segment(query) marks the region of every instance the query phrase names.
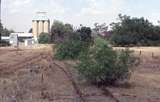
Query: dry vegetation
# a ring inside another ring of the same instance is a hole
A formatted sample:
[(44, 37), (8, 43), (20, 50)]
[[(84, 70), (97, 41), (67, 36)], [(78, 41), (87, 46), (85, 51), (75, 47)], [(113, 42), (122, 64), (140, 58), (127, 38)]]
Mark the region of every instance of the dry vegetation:
[[(88, 88), (86, 87), (83, 93), (83, 96), (80, 97), (80, 92), (79, 94), (75, 88), (75, 87), (67, 74), (55, 64), (53, 64), (56, 63), (61, 66), (65, 68), (65, 66), (61, 62), (53, 61), (51, 57), (51, 52), (52, 52), (50, 47), (41, 47), (37, 49), (23, 49), (19, 49), (19, 50), (12, 48), (1, 48), (0, 51), (1, 54), (0, 61), (0, 102), (84, 102), (81, 97), (85, 97), (86, 102), (104, 102), (108, 100), (112, 102), (116, 102), (110, 98), (103, 95), (102, 91), (101, 91), (96, 88), (94, 88), (93, 92), (90, 92), (91, 87)], [(94, 95), (92, 94), (95, 93)]]
[[(63, 67), (68, 71), (72, 71), (73, 79), (77, 80), (78, 86), (82, 94), (82, 97), (88, 102), (115, 102), (116, 100), (109, 96), (104, 95), (103, 91), (97, 88), (82, 80), (78, 79), (75, 70), (72, 69), (69, 62), (63, 62), (53, 61), (51, 57), (52, 53), (51, 48), (47, 46), (48, 47), (44, 46), (36, 48), (25, 48), (21, 49), (9, 48), (0, 48), (0, 102), (82, 102), (79, 97), (74, 87), (66, 74), (53, 63), (56, 63)], [(159, 65), (160, 59), (160, 47), (145, 48), (139, 47), (141, 48), (132, 48), (135, 52), (136, 55), (140, 57), (141, 64), (137, 67), (136, 67), (134, 72), (130, 80), (130, 83), (125, 86), (113, 87), (107, 87), (113, 94), (115, 98), (121, 102), (160, 102), (160, 63)]]
[(134, 72), (132, 76), (131, 75), (130, 83), (129, 85), (122, 87), (122, 86), (115, 88), (116, 87), (111, 87), (109, 88), (112, 93), (113, 91), (113, 93), (117, 98), (123, 102), (159, 102), (160, 100), (160, 48), (158, 47), (138, 47), (134, 48), (130, 48), (135, 51), (135, 53), (140, 59), (140, 65), (134, 69)]

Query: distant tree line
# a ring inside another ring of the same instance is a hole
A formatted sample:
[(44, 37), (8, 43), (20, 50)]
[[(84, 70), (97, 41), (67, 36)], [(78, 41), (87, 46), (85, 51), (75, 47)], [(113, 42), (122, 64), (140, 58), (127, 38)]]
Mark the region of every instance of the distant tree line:
[(2, 23), (0, 23), (0, 32), (1, 36), (9, 36), (12, 32), (13, 34), (14, 30), (10, 30), (6, 28), (3, 27)]
[(7, 30), (9, 29), (3, 27), (2, 23), (0, 23), (0, 42), (0, 46), (8, 46), (9, 44), (9, 42), (3, 41), (1, 38), (3, 36), (9, 36), (10, 34), (11, 33), (15, 31), (11, 30)]
[(1, 23), (0, 22), (0, 42), (1, 40), (2, 33), (3, 27)]
[(131, 17), (126, 15), (121, 15), (120, 13), (119, 18), (120, 21), (116, 23), (113, 23), (111, 24), (112, 28), (112, 34), (111, 41), (113, 45), (120, 46), (152, 46), (156, 46), (160, 45), (160, 26), (153, 25), (149, 20), (142, 18), (144, 17), (139, 18), (135, 17)]
[(15, 31), (11, 30), (7, 30), (9, 29), (3, 27), (2, 23), (0, 23), (0, 43), (7, 43), (4, 41), (2, 41), (1, 37), (4, 36), (9, 36), (11, 32), (12, 33)]
[[(81, 35), (81, 36), (81, 40), (88, 39), (92, 39), (89, 37), (96, 37), (97, 35), (105, 38), (110, 41), (110, 45), (111, 44), (114, 46), (159, 46), (160, 44), (160, 26), (158, 25), (154, 25), (148, 20), (142, 17), (141, 18), (126, 16), (128, 15), (123, 15), (119, 14), (119, 22), (115, 22), (110, 24), (111, 25), (111, 29), (109, 31), (108, 27), (109, 28), (106, 24), (107, 23), (98, 24), (100, 23), (95, 23), (95, 28), (92, 29), (88, 27), (84, 27), (82, 26), (81, 25), (82, 29), (74, 29), (72, 25), (70, 24), (65, 24), (62, 22), (58, 21), (54, 21), (51, 28), (50, 41), (52, 43), (57, 43), (55, 44), (62, 43), (67, 40), (70, 39), (71, 36), (76, 35)], [(32, 32), (32, 29), (30, 29), (30, 32)], [(91, 36), (87, 34), (91, 33)], [(48, 37), (43, 37), (46, 38)], [(84, 34), (82, 35), (80, 34)]]
[(73, 27), (71, 24), (64, 24), (63, 22), (59, 21), (56, 20), (56, 22), (55, 20), (51, 28), (51, 41), (55, 43), (60, 43), (65, 41), (63, 40), (67, 40), (70, 35), (74, 32)]

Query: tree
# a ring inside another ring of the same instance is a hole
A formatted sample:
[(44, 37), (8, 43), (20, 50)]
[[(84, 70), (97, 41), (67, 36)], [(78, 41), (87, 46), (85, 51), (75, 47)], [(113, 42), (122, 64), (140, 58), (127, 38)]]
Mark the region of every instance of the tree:
[(5, 29), (1, 23), (0, 24), (0, 32), (1, 36), (8, 36), (12, 33), (14, 33), (14, 30), (8, 30), (6, 27)]
[(5, 29), (1, 23), (0, 24), (0, 36), (8, 36), (12, 33), (14, 33), (14, 30), (8, 30), (6, 27)]
[(12, 33), (14, 33), (14, 30), (9, 30), (6, 28), (5, 27), (2, 31), (2, 36), (8, 36)]
[(64, 41), (64, 40), (68, 39), (69, 34), (73, 32), (73, 28), (71, 24), (63, 24), (62, 22), (58, 21), (54, 21), (54, 22), (51, 29), (51, 40), (55, 42), (55, 43), (59, 43)]
[(159, 26), (155, 26), (150, 22), (146, 19), (142, 18), (144, 17), (139, 18), (127, 16), (125, 15), (121, 15), (120, 13), (119, 17), (119, 21), (120, 22), (114, 23), (111, 24), (112, 28), (112, 31), (113, 35), (111, 40), (113, 44), (117, 45), (121, 45), (121, 46), (133, 44), (134, 45), (156, 45), (154, 44), (160, 42), (160, 36), (159, 38), (160, 30), (157, 30), (160, 28)]
[(1, 40), (1, 39), (3, 28), (2, 24), (0, 22), (0, 42)]
[(86, 79), (92, 83), (97, 84), (105, 84), (109, 85), (110, 84), (114, 84), (119, 81), (122, 80), (129, 78), (131, 69), (134, 64), (133, 63), (132, 57), (129, 50), (126, 50), (118, 52), (114, 51), (111, 47), (108, 46), (108, 42), (107, 42), (103, 39), (99, 37), (97, 39), (96, 37), (95, 43), (90, 48), (90, 49), (85, 52), (82, 52), (80, 58), (80, 60), (77, 66), (76, 67), (81, 75), (85, 77)]
[(3, 28), (3, 26), (0, 22), (0, 46), (9, 46), (10, 45), (9, 42), (2, 40), (1, 39), (2, 34), (4, 37), (4, 33), (5, 35), (6, 33), (3, 32), (8, 32), (7, 35), (9, 32), (6, 28)]
[(62, 43), (57, 45), (56, 48), (55, 52), (54, 50), (55, 54), (56, 55), (54, 55), (56, 59), (60, 60), (69, 59), (77, 59), (78, 58), (80, 53), (86, 48), (83, 47), (85, 47), (83, 43), (84, 42), (82, 42), (79, 40), (67, 40), (69, 41), (62, 42)]
[(40, 44), (46, 44), (50, 43), (50, 35), (47, 33), (41, 33), (38, 40)]
[(77, 30), (77, 31), (80, 35), (81, 42), (82, 41), (87, 42), (91, 42), (92, 38), (91, 34), (92, 34), (91, 28), (89, 27), (83, 27)]
[(94, 30), (98, 33), (106, 31), (108, 31), (108, 25), (107, 27), (106, 23), (101, 24), (97, 23), (95, 23), (94, 26), (95, 27)]
[(31, 33), (32, 33), (33, 29), (31, 27), (28, 32)]
[(107, 39), (109, 39), (111, 36), (111, 31), (108, 30), (108, 25), (107, 27), (106, 23), (98, 24), (100, 23), (95, 23), (94, 25), (93, 32), (95, 38), (97, 35), (98, 35)]
[(61, 60), (66, 59), (77, 59), (79, 57), (80, 53), (88, 49), (91, 44), (91, 29), (88, 27), (82, 27), (82, 28), (78, 30), (71, 33), (69, 33), (68, 39), (63, 42), (59, 44), (57, 44), (54, 57)]

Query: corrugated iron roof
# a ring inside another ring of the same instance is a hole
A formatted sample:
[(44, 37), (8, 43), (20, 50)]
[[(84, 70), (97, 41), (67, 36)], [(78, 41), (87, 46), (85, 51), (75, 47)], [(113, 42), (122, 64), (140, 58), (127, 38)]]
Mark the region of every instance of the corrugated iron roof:
[(11, 35), (18, 35), (18, 37), (33, 37), (33, 34), (31, 33), (11, 33)]
[(8, 36), (2, 36), (1, 39), (4, 40), (9, 40), (10, 37)]

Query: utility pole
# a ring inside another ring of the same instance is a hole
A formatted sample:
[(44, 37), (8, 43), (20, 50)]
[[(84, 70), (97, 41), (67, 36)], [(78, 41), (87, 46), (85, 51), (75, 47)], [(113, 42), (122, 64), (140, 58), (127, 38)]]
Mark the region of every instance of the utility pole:
[[(1, 0), (0, 1), (0, 20), (1, 20)], [(0, 22), (1, 22), (1, 21), (0, 21)]]
[[(0, 23), (2, 26), (1, 21), (1, 0), (0, 1)], [(1, 40), (1, 32), (3, 31), (0, 31), (0, 42)], [(1, 28), (0, 30), (2, 30)]]

